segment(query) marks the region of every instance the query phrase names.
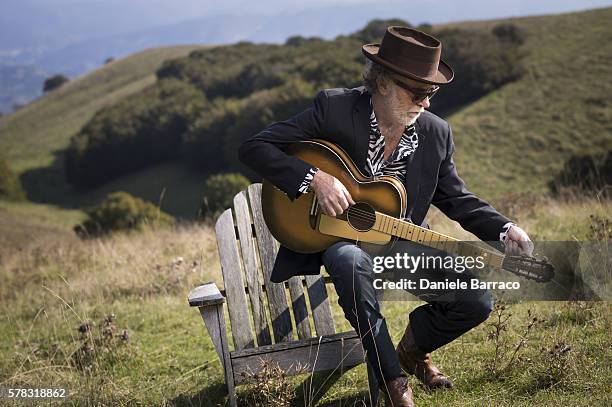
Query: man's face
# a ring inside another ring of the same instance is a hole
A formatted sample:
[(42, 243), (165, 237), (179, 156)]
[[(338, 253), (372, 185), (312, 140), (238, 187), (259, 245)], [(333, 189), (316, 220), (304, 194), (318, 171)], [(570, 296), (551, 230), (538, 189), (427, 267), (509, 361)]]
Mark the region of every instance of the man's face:
[(429, 97), (425, 97), (421, 100), (415, 102), (415, 96), (432, 91), (436, 86), (408, 79), (391, 76), (391, 91), (389, 95), (393, 106), (394, 114), (397, 118), (402, 120), (407, 125), (413, 124), (424, 110), (430, 106)]

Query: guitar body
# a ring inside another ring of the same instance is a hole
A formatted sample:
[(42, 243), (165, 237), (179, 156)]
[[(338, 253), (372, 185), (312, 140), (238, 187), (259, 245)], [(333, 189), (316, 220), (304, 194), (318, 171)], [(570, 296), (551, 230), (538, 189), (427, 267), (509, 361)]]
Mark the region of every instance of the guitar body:
[[(373, 230), (365, 225), (360, 226), (359, 219), (350, 223), (345, 215), (330, 217), (319, 212), (314, 192), (309, 192), (292, 201), (280, 190), (265, 180), (262, 189), (262, 207), (264, 219), (273, 236), (286, 247), (300, 253), (313, 253), (320, 252), (338, 241), (351, 240), (379, 245), (383, 249), (393, 244), (396, 238), (390, 235)], [(395, 218), (403, 218), (407, 205), (407, 197), (404, 186), (395, 178), (386, 176), (375, 179), (368, 178), (361, 173), (351, 159), (341, 148), (327, 141), (317, 139), (293, 144), (286, 152), (334, 176), (344, 184), (355, 202), (365, 208), (370, 208)], [(363, 215), (365, 224), (370, 216), (364, 211)]]

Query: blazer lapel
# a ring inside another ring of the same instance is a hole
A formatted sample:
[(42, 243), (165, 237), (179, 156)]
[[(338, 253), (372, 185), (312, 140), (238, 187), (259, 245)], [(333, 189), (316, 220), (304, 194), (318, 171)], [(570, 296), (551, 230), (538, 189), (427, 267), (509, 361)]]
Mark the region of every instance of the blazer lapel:
[(355, 163), (359, 169), (363, 171), (366, 166), (369, 143), (369, 126), (370, 104), (370, 95), (363, 87), (361, 95), (358, 98), (353, 108), (353, 134), (354, 136), (353, 147)]
[(417, 120), (415, 125), (419, 142), (419, 144), (415, 152), (408, 157), (407, 160), (406, 177), (404, 183), (406, 190), (408, 203), (405, 217), (410, 218), (415, 208), (415, 205), (417, 201), (420, 187), (422, 165), (425, 147), (425, 135), (421, 129)]

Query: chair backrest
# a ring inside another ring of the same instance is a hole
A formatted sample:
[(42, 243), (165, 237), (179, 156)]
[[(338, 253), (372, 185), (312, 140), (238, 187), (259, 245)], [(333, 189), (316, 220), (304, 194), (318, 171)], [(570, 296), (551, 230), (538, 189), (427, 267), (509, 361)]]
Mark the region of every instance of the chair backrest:
[[(314, 336), (311, 329), (310, 316), (317, 336), (335, 334), (335, 329), (324, 280), (321, 275), (311, 276), (296, 276), (287, 281), (287, 285), (271, 283), (270, 278), (275, 258), (279, 245), (270, 233), (264, 221), (261, 206), (261, 184), (253, 184), (234, 197), (233, 209), (228, 209), (218, 218), (215, 228), (226, 295), (235, 350), (271, 344), (273, 339), (275, 343), (285, 342), (298, 339), (307, 339)], [(291, 312), (288, 306), (288, 295), (291, 302)], [(255, 334), (253, 333), (250, 314), (252, 318)]]

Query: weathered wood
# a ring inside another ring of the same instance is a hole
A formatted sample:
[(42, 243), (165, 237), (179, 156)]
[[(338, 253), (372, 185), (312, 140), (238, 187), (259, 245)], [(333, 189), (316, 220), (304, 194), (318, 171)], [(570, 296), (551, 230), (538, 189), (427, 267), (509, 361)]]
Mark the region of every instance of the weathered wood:
[(324, 279), (321, 275), (308, 275), (305, 276), (310, 304), (313, 316), (315, 329), (318, 336), (331, 335), (335, 333), (335, 328), (332, 315)]
[(313, 338), (303, 341), (296, 341), (271, 345), (239, 351), (230, 352), (235, 384), (240, 384), (252, 380), (252, 374), (258, 372), (261, 368), (262, 360), (279, 366), (286, 374), (290, 375), (327, 370), (343, 369), (363, 363), (364, 355), (360, 339), (354, 331), (323, 337)]
[(253, 227), (250, 213), (247, 201), (246, 192), (242, 191), (234, 197), (234, 209), (236, 216), (236, 221), (248, 290), (258, 345), (268, 345), (272, 343), (268, 324), (266, 309), (265, 295), (261, 285), (256, 257), (257, 257), (255, 246), (253, 239)]
[(270, 312), (272, 320), (272, 325), (275, 342), (281, 342), (290, 341), (294, 338), (292, 328), (290, 313), (288, 307), (284, 284), (275, 284), (270, 282), (270, 278), (274, 264), (276, 252), (276, 244), (265, 223), (261, 208), (261, 184), (253, 184), (248, 187), (248, 194), (255, 228), (257, 237), (260, 261), (264, 277)]
[(226, 330), (226, 326), (223, 311), (223, 304), (210, 307), (199, 307), (200, 312), (219, 356), (224, 370), (224, 374), (228, 393), (229, 403), (231, 407), (237, 407), (233, 369), (230, 357), (229, 345)]
[(188, 299), (190, 306), (210, 306), (225, 303), (225, 298), (221, 294), (221, 293), (214, 282), (210, 282), (199, 286), (193, 289), (189, 294)]
[(301, 276), (296, 276), (289, 279), (288, 283), (292, 304), (293, 313), (296, 326), (296, 330), (298, 334), (298, 338), (301, 340), (311, 338), (311, 334), (310, 323), (307, 308), (305, 295)]
[(223, 352), (224, 341), (227, 342), (226, 335), (225, 333), (225, 340), (220, 330), (220, 322), (219, 315), (223, 315), (222, 309), (222, 305), (213, 306), (199, 307), (200, 313), (204, 321), (207, 330), (220, 360), (222, 363), (224, 359)]
[(244, 281), (241, 270), (241, 263), (238, 250), (231, 210), (227, 209), (218, 219), (215, 228), (220, 260), (228, 306), (235, 349), (238, 350), (254, 346), (253, 334), (250, 326), (249, 315), (244, 287)]

